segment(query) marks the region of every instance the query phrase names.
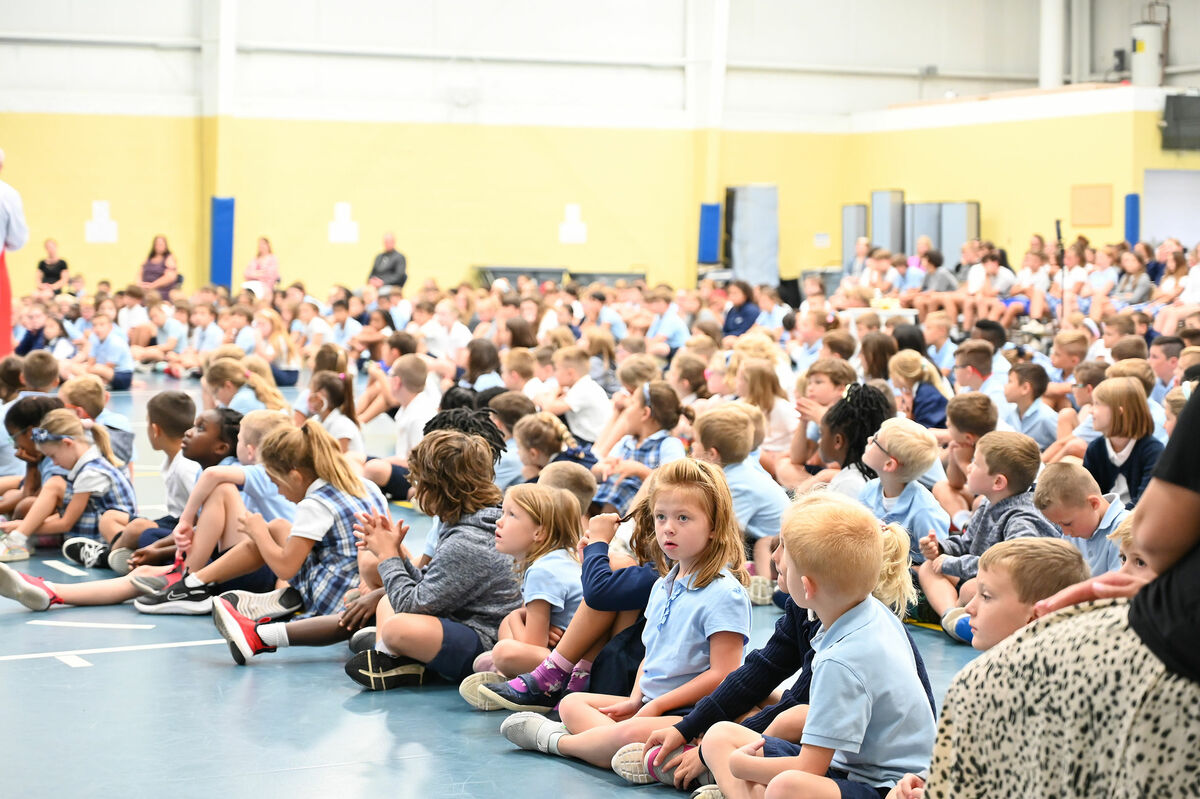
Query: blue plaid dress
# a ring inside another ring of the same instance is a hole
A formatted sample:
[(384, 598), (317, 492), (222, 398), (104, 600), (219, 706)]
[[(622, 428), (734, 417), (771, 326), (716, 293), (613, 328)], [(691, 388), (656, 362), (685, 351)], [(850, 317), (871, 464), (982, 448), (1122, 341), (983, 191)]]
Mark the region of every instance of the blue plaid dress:
[(309, 495), (333, 514), (334, 524), (323, 538), (316, 542), (297, 573), (289, 582), (302, 596), (304, 603), (304, 616), (332, 615), (341, 611), (344, 596), (355, 583), (358, 574), (356, 541), (353, 531), (356, 513), (386, 513), (387, 505), (377, 486), (369, 481), (363, 481), (367, 496), (358, 498), (341, 491), (331, 484), (325, 484)]
[[(668, 430), (660, 430), (645, 438), (639, 445), (633, 436), (626, 436), (614, 452), (615, 457), (619, 460), (634, 460), (645, 465), (653, 470), (662, 464), (663, 446), (670, 436)], [(637, 477), (620, 478), (615, 473), (599, 486), (594, 501), (601, 505), (608, 503), (617, 508), (620, 513), (624, 514), (640, 488), (643, 480)]]
[(124, 511), (132, 518), (137, 514), (136, 498), (133, 487), (126, 472), (115, 466), (101, 455), (84, 463), (72, 479), (69, 474), (63, 501), (63, 508), (69, 505), (74, 495), (74, 482), (88, 470), (97, 470), (103, 472), (109, 479), (109, 489), (103, 494), (91, 493), (83, 513), (72, 531), (73, 535), (99, 540), (98, 522), (101, 515), (106, 511), (114, 509)]

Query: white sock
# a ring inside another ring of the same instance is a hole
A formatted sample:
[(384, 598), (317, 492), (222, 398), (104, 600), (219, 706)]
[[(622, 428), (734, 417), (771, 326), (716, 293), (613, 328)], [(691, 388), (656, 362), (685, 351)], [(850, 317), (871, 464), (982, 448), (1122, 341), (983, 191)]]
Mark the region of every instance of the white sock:
[(183, 582), (185, 587), (194, 588), (205, 585), (204, 581), (199, 578), (193, 573), (189, 573), (184, 579)]
[(273, 623), (261, 624), (256, 627), (256, 631), (260, 639), (265, 645), (278, 648), (283, 647), (287, 647), (289, 643), (285, 622), (275, 622)]
[(14, 546), (25, 547), (28, 541), (28, 537), (24, 534), (15, 531), (8, 534), (7, 538)]
[(374, 647), (375, 650), (390, 655), (395, 656), (396, 654), (388, 648), (381, 636), (377, 630), (376, 637), (376, 641)]
[(960, 530), (965, 528), (967, 524), (970, 520), (972, 515), (971, 511), (967, 510), (962, 510), (955, 513), (953, 520), (954, 523)]
[(561, 757), (568, 757), (560, 752), (558, 744), (561, 738), (568, 734), (565, 725), (560, 723), (558, 726), (560, 728), (549, 733), (546, 743), (546, 752)]

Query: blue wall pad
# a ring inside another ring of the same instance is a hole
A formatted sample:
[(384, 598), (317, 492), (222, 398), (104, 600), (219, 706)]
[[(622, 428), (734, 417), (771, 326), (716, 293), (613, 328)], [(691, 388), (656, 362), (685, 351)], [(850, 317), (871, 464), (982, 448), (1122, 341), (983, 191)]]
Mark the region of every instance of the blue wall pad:
[(718, 202), (713, 204), (701, 204), (700, 213), (698, 252), (697, 262), (701, 264), (716, 264), (720, 262), (720, 242), (721, 206)]
[(211, 197), (212, 219), (210, 249), (210, 282), (215, 285), (222, 285), (232, 288), (233, 246), (235, 207), (235, 198)]
[(1140, 239), (1140, 195), (1134, 193), (1125, 195), (1125, 240), (1135, 245)]

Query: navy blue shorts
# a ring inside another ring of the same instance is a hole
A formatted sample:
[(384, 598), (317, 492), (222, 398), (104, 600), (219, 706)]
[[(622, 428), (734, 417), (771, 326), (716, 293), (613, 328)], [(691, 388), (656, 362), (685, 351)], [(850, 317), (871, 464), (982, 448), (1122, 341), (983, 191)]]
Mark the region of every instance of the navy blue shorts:
[[(843, 799), (877, 799), (888, 796), (890, 788), (883, 787), (878, 788), (859, 782), (850, 780), (847, 772), (831, 768), (826, 772), (826, 777), (834, 781), (838, 788)], [(767, 757), (793, 757), (799, 755), (801, 751), (801, 745), (783, 739), (771, 736), (763, 736), (764, 740), (763, 754)]]
[(411, 484), (408, 477), (410, 471), (406, 468), (392, 463), (390, 477), (386, 483), (380, 487), (385, 496), (394, 501), (405, 501), (409, 500), (408, 493), (411, 488)]
[(483, 643), (475, 631), (463, 624), (444, 618), (439, 618), (442, 627), (443, 639), (441, 648), (435, 657), (425, 665), (446, 679), (457, 684), (473, 673), (473, 661), (486, 650)]
[(116, 371), (108, 387), (113, 390), (126, 390), (130, 388), (133, 372), (131, 371)]
[(270, 367), (274, 379), (278, 387), (294, 387), (298, 382), (300, 374), (300, 370), (296, 369), (282, 369), (272, 364)]

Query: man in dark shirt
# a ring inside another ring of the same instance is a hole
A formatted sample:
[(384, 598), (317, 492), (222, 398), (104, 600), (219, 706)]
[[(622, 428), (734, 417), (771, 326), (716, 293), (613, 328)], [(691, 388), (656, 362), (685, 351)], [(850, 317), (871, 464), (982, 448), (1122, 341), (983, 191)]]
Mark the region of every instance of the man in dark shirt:
[(384, 251), (376, 256), (368, 281), (373, 286), (377, 288), (385, 285), (403, 287), (407, 280), (405, 256), (395, 249), (395, 238), (393, 233), (386, 233), (383, 240)]

